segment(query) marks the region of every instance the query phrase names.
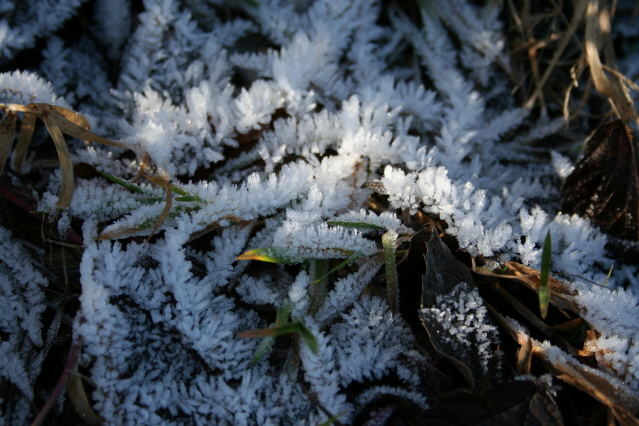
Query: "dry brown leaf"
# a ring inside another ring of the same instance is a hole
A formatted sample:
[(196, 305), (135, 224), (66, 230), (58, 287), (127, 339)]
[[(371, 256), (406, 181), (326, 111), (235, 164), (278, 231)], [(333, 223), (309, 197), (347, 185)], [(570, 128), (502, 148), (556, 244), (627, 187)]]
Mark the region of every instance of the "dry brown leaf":
[(571, 320), (570, 320), (563, 323), (552, 326), (549, 327), (550, 330), (561, 332), (569, 332), (573, 330), (577, 327), (584, 323), (584, 320), (581, 318), (576, 318)]
[(639, 410), (639, 396), (628, 387), (618, 378), (604, 371), (598, 370), (583, 364), (559, 348), (546, 343), (544, 344), (530, 337), (524, 327), (505, 317), (493, 308), (489, 306), (495, 320), (506, 329), (518, 344), (523, 345), (531, 344), (532, 354), (538, 357), (544, 361), (554, 376), (590, 395), (611, 409), (619, 422), (623, 425), (639, 425), (639, 420), (632, 414)]
[[(569, 284), (553, 277), (548, 277), (548, 285), (550, 289), (550, 303), (560, 309), (567, 309), (577, 313), (581, 311), (575, 300), (576, 292)], [(526, 266), (520, 263), (510, 261), (505, 264), (514, 276), (501, 276), (504, 277), (514, 279), (519, 281), (527, 286), (532, 290), (537, 291), (540, 285), (540, 271), (534, 269)]]
[(594, 354), (593, 350), (591, 350), (594, 343), (598, 339), (597, 332), (591, 329), (586, 332), (586, 337), (584, 342), (583, 349), (579, 353), (580, 356), (586, 357), (593, 356)]
[(519, 374), (523, 374), (525, 375), (530, 374), (531, 370), (532, 352), (532, 343), (530, 339), (527, 339), (520, 347), (517, 352), (516, 357), (516, 370)]
[(62, 132), (78, 139), (90, 142), (98, 142), (107, 145), (128, 149), (129, 147), (120, 142), (114, 141), (101, 137), (78, 125), (66, 119), (66, 117), (57, 110), (49, 109), (43, 110), (43, 116), (48, 116), (49, 121), (61, 129)]
[(67, 145), (61, 130), (49, 120), (48, 115), (43, 115), (42, 118), (48, 131), (53, 139), (58, 155), (62, 177), (61, 185), (58, 196), (56, 207), (60, 209), (64, 209), (70, 205), (73, 196), (74, 186), (74, 178), (73, 165)]
[(96, 142), (121, 148), (128, 149), (128, 145), (101, 137), (89, 131), (89, 124), (87, 119), (80, 114), (59, 106), (42, 103), (35, 103), (26, 106), (18, 104), (0, 104), (0, 110), (5, 111), (5, 118), (0, 125), (0, 173), (9, 153), (11, 143), (15, 134), (15, 112), (23, 112), (24, 116), (20, 130), (14, 156), (13, 166), (15, 170), (20, 170), (23, 163), (34, 132), (36, 121), (39, 117), (43, 121), (55, 144), (62, 174), (62, 181), (56, 208), (63, 209), (68, 207), (72, 199), (74, 188), (74, 182), (73, 167), (64, 134), (90, 142)]
[[(170, 214), (173, 202), (173, 194), (170, 182), (165, 178), (163, 178), (146, 174), (142, 174), (143, 177), (153, 184), (164, 187), (166, 196), (165, 200), (165, 204), (160, 214), (154, 223), (150, 232), (146, 239), (148, 240), (155, 234), (157, 230), (166, 220)], [(147, 227), (129, 227), (112, 230), (108, 232), (103, 232), (98, 236), (98, 240), (109, 240), (122, 238), (138, 232), (143, 231)]]
[(90, 126), (88, 121), (85, 117), (80, 114), (76, 112), (56, 105), (40, 103), (41, 104), (36, 104), (42, 112), (46, 109), (52, 110), (62, 115), (68, 121), (87, 130), (90, 130)]
[(15, 114), (11, 112), (7, 112), (0, 123), (0, 176), (2, 173), (3, 169), (8, 157), (13, 141), (15, 134), (16, 120), (17, 118)]
[(114, 240), (122, 238), (131, 236), (134, 234), (144, 230), (144, 228), (140, 227), (128, 227), (124, 228), (115, 229), (111, 231), (107, 232), (102, 232), (96, 239), (100, 241), (110, 240)]
[[(515, 280), (520, 282), (536, 292), (540, 285), (540, 271), (526, 266), (517, 262), (510, 261), (504, 264), (512, 274), (504, 273), (496, 273), (488, 270), (482, 267), (476, 267), (472, 269), (474, 273), (485, 276), (503, 279)], [(575, 312), (579, 312), (579, 308), (575, 301), (576, 291), (570, 288), (569, 284), (551, 276), (548, 279), (548, 285), (551, 291), (550, 303), (560, 309), (567, 309)]]
[(574, 8), (575, 11), (568, 28), (564, 33), (559, 43), (554, 52), (549, 64), (545, 70), (543, 76), (537, 81), (537, 85), (534, 92), (527, 101), (525, 105), (528, 109), (533, 106), (537, 99), (542, 99), (543, 93), (543, 89), (556, 66), (560, 61), (562, 55), (568, 45), (569, 41), (573, 38), (576, 31), (583, 18), (588, 0), (579, 0)]
[[(591, 76), (597, 90), (602, 94), (608, 98), (611, 104), (620, 118), (624, 120), (637, 120), (637, 115), (634, 109), (633, 103), (627, 91), (621, 82), (614, 74), (609, 78), (605, 71), (598, 51), (603, 48), (610, 51), (610, 13), (606, 7), (601, 7), (600, 0), (589, 0), (586, 10), (585, 51), (586, 60), (590, 68)], [(608, 59), (613, 62), (613, 57)]]
[(105, 419), (95, 413), (95, 412), (91, 406), (82, 381), (82, 377), (78, 374), (71, 373), (68, 380), (67, 387), (69, 398), (76, 412), (83, 421), (89, 424), (100, 424), (105, 422)]
[(20, 171), (25, 160), (27, 151), (34, 133), (37, 116), (33, 113), (29, 113), (25, 112), (20, 129), (20, 131), (17, 142), (14, 155), (13, 166), (14, 170)]

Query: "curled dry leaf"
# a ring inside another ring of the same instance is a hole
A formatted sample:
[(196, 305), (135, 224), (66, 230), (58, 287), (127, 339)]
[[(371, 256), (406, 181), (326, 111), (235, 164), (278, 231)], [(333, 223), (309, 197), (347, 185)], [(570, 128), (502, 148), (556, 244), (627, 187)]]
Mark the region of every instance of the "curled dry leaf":
[(90, 424), (101, 424), (105, 422), (105, 419), (96, 414), (92, 407), (83, 384), (82, 377), (78, 374), (71, 373), (68, 380), (67, 389), (70, 400), (76, 412), (85, 423)]
[[(438, 354), (448, 360), (460, 373), (470, 388), (474, 388), (476, 384), (487, 372), (491, 348), (497, 341), (496, 329), (490, 324), (484, 314), (485, 308), (478, 293), (469, 270), (465, 265), (454, 257), (450, 250), (434, 231), (427, 243), (427, 252), (425, 256), (426, 270), (422, 278), (422, 301), (419, 317), (433, 347)], [(480, 328), (482, 329), (480, 337), (474, 332)], [(461, 333), (459, 325), (466, 331)]]
[(422, 292), (421, 303), (422, 307), (431, 306), (436, 300), (437, 296), (449, 294), (454, 287), (463, 281), (472, 287), (474, 282), (471, 274), (469, 270), (464, 264), (454, 257), (447, 245), (444, 243), (436, 232), (432, 232), (430, 239), (426, 242), (427, 246), (427, 252), (425, 256), (426, 270), (422, 280)]
[(578, 161), (573, 172), (568, 176), (562, 189), (564, 195), (563, 210), (568, 213), (574, 213), (587, 218), (606, 232), (623, 239), (639, 241), (639, 163), (635, 143), (631, 129), (621, 120), (615, 120), (599, 127), (587, 142), (582, 155)]
[(5, 164), (15, 133), (15, 113), (22, 112), (24, 116), (18, 137), (15, 152), (13, 166), (15, 170), (20, 170), (23, 163), (34, 132), (36, 120), (41, 118), (53, 140), (58, 156), (62, 177), (61, 187), (58, 198), (57, 207), (63, 209), (69, 206), (73, 195), (74, 187), (74, 179), (73, 166), (64, 134), (90, 142), (97, 142), (126, 149), (130, 148), (122, 143), (103, 138), (89, 131), (88, 121), (81, 115), (70, 110), (58, 106), (42, 103), (35, 103), (30, 105), (10, 104), (0, 104), (0, 110), (5, 111), (5, 116), (0, 124), (0, 171)]
[(610, 31), (611, 27), (611, 18), (610, 11), (600, 0), (588, 0), (585, 23), (585, 55), (595, 87), (601, 94), (607, 97), (619, 116), (626, 120), (637, 119), (632, 100), (618, 75), (613, 73), (609, 77), (605, 71), (599, 53), (602, 48), (610, 65), (614, 65), (612, 42)]
[[(575, 312), (579, 312), (579, 308), (575, 300), (576, 292), (569, 284), (553, 277), (549, 277), (547, 283), (550, 290), (550, 303), (560, 309), (567, 309)], [(541, 284), (541, 273), (537, 270), (526, 266), (519, 262), (506, 262), (506, 266), (513, 275), (503, 275), (497, 274), (496, 276), (503, 278), (511, 278), (524, 284), (532, 290), (537, 291)]]
[(587, 366), (557, 347), (546, 342), (542, 343), (532, 338), (526, 328), (509, 318), (505, 317), (495, 310), (491, 309), (494, 318), (513, 338), (520, 345), (529, 345), (533, 355), (543, 360), (549, 368), (550, 372), (559, 379), (590, 395), (609, 408), (622, 425), (639, 425), (638, 421), (634, 414), (639, 410), (639, 396), (616, 377), (606, 372)]
[(15, 134), (16, 118), (17, 118), (16, 114), (12, 112), (7, 112), (0, 123), (0, 174), (2, 173), (4, 165), (8, 157)]
[(466, 424), (477, 425), (495, 425), (560, 426), (564, 424), (557, 404), (544, 379), (534, 380), (522, 380), (500, 383), (488, 388), (474, 390), (462, 389), (440, 396), (432, 408), (421, 415), (419, 424), (456, 425)]

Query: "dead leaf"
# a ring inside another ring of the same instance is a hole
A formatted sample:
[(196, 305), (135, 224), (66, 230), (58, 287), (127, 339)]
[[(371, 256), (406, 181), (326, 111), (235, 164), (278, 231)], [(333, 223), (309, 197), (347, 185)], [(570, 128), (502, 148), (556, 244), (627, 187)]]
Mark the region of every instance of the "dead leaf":
[[(575, 300), (576, 292), (570, 285), (554, 277), (549, 277), (548, 281), (548, 285), (550, 289), (550, 303), (560, 309), (566, 309), (575, 312), (581, 312)], [(526, 266), (520, 263), (510, 261), (505, 264), (514, 276), (502, 276), (505, 278), (515, 279), (524, 284), (532, 290), (537, 291), (540, 285), (540, 272), (532, 268)]]
[(2, 173), (3, 169), (8, 157), (14, 139), (15, 133), (16, 121), (17, 117), (15, 113), (7, 112), (0, 123), (0, 176)]
[(421, 303), (422, 307), (427, 307), (434, 304), (437, 296), (449, 294), (452, 289), (459, 283), (464, 282), (468, 284), (470, 288), (474, 287), (474, 282), (471, 274), (468, 268), (461, 262), (453, 256), (449, 249), (436, 232), (432, 232), (430, 239), (427, 242), (427, 252), (424, 256), (426, 263), (426, 271), (422, 279), (422, 290)]
[(82, 377), (78, 374), (70, 373), (69, 380), (67, 386), (67, 391), (71, 402), (76, 412), (83, 421), (89, 424), (100, 424), (105, 422), (106, 420), (97, 414), (95, 412), (91, 406), (83, 384)]
[[(598, 51), (603, 47), (610, 46), (610, 11), (605, 7), (601, 7), (603, 3), (597, 0), (589, 0), (586, 10), (585, 49), (585, 55), (595, 87), (600, 93), (607, 97), (619, 116), (624, 120), (636, 120), (637, 116), (633, 104), (632, 100), (617, 76), (614, 74), (610, 77), (606, 74)], [(607, 59), (612, 62), (612, 57)]]
[(12, 167), (17, 171), (20, 171), (25, 160), (27, 151), (34, 133), (37, 116), (33, 113), (29, 113), (25, 112), (23, 118), (14, 154)]
[(52, 123), (45, 114), (42, 118), (54, 142), (57, 151), (60, 164), (61, 175), (61, 185), (58, 196), (56, 207), (60, 209), (64, 209), (70, 205), (73, 196), (74, 186), (74, 180), (73, 165), (68, 147), (61, 130), (57, 126)]
[(514, 381), (498, 384), (486, 389), (469, 390), (465, 389), (454, 391), (437, 399), (432, 408), (423, 413), (420, 417), (420, 425), (473, 425), (492, 426), (496, 425), (503, 426), (517, 425), (562, 426), (563, 422), (558, 406), (543, 384), (532, 381)]
[(559, 348), (547, 343), (543, 344), (531, 337), (524, 327), (505, 317), (489, 306), (490, 310), (497, 322), (505, 328), (518, 344), (524, 345), (530, 342), (533, 355), (538, 357), (544, 361), (554, 376), (590, 395), (611, 409), (619, 422), (623, 425), (639, 425), (639, 420), (632, 414), (639, 410), (639, 396), (618, 378), (605, 371), (600, 370), (587, 366)]
[[(476, 345), (460, 341), (460, 337), (452, 332), (450, 324), (443, 324), (437, 312), (438, 307), (446, 303), (446, 298), (450, 298), (455, 291), (476, 291), (470, 270), (461, 262), (455, 258), (449, 249), (435, 231), (427, 242), (427, 251), (424, 256), (426, 264), (426, 270), (422, 278), (422, 309), (418, 311), (420, 320), (427, 332), (430, 342), (437, 353), (449, 361), (460, 373), (470, 388), (474, 388), (476, 381), (483, 377), (482, 365)], [(461, 315), (468, 315), (467, 311), (459, 313)], [(464, 286), (463, 290), (458, 286)]]
[(529, 338), (520, 347), (517, 352), (516, 357), (516, 369), (519, 374), (530, 374), (531, 370), (532, 350), (532, 344)]

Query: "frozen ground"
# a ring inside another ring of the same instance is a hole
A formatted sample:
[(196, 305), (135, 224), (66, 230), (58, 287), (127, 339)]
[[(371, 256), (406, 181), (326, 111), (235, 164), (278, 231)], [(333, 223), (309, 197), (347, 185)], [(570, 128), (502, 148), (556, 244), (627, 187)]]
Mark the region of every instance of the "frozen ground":
[[(420, 17), (406, 15), (412, 10), (372, 1), (246, 1), (146, 0), (142, 5), (123, 0), (0, 1), (0, 49), (6, 69), (26, 53), (40, 57), (30, 70), (0, 73), (0, 102), (22, 104), (40, 102), (72, 109), (88, 117), (94, 133), (125, 143), (127, 150), (69, 140), (73, 163), (122, 179), (133, 180), (144, 157), (155, 179), (137, 180), (137, 192), (94, 173), (76, 173), (74, 195), (68, 210), (57, 211), (60, 171), (38, 165), (39, 152), (51, 143), (46, 132), (36, 132), (24, 170), (40, 176), (34, 192), (39, 210), (55, 216), (61, 236), (75, 231), (84, 241), (79, 268), (79, 306), (72, 320), (73, 339), (81, 344), (80, 369), (87, 379), (94, 410), (110, 424), (318, 424), (332, 415), (347, 425), (372, 401), (392, 394), (420, 409), (427, 409), (438, 386), (431, 355), (421, 350), (413, 329), (374, 288), (384, 274), (381, 234), (402, 239), (415, 231), (410, 215), (423, 214), (445, 223), (445, 231), (469, 256), (498, 262), (515, 261), (539, 270), (544, 236), (552, 234), (552, 272), (571, 293), (570, 302), (596, 333), (588, 346), (596, 356), (600, 373), (630, 400), (625, 407), (639, 408), (637, 264), (617, 263), (606, 247), (607, 237), (583, 218), (561, 214), (559, 188), (574, 164), (567, 156), (534, 148), (534, 142), (551, 137), (565, 126), (560, 116), (541, 118), (516, 104), (506, 72), (509, 62), (498, 1), (480, 7), (463, 0), (423, 2)], [(33, 392), (59, 317), (43, 321), (49, 277), (37, 268), (39, 253), (14, 236), (6, 223), (0, 230), (0, 376), (11, 392), (0, 391), (1, 415), (7, 425), (31, 421), (46, 397)], [(479, 371), (487, 372), (507, 334), (499, 334), (471, 283), (450, 283), (452, 290), (425, 308), (454, 339), (474, 342)], [(238, 338), (238, 333), (268, 327), (283, 306), (315, 336), (317, 352), (298, 336), (281, 339), (257, 363), (251, 360), (263, 339)], [(235, 260), (245, 251), (261, 248), (287, 265)], [(560, 364), (567, 354), (545, 342), (546, 356)], [(165, 210), (167, 179), (175, 185), (169, 214)], [(70, 22), (82, 23), (73, 39), (61, 33)], [(326, 277), (330, 269), (346, 258), (352, 262)], [(14, 169), (2, 180), (18, 186)], [(94, 15), (71, 21), (80, 10)], [(317, 294), (321, 282), (327, 294)]]

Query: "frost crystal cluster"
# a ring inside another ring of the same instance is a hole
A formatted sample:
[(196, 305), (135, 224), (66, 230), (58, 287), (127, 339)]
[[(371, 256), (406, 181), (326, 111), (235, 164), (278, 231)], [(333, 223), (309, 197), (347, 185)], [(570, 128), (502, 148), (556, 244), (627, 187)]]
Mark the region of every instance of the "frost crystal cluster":
[[(595, 342), (613, 372), (636, 384), (639, 368), (636, 330), (639, 311), (631, 292), (610, 294), (625, 301), (619, 335), (601, 312), (615, 309), (588, 295), (593, 282), (603, 282), (609, 263), (605, 236), (583, 219), (558, 213), (558, 187), (571, 163), (557, 154), (552, 165), (532, 161), (525, 144), (557, 132), (562, 122), (533, 119), (515, 104), (501, 66), (508, 66), (498, 2), (425, 1), (419, 18), (374, 0), (250, 1), (145, 0), (138, 6), (127, 0), (0, 1), (0, 53), (8, 58), (42, 44), (41, 61), (32, 71), (0, 73), (0, 103), (46, 102), (73, 109), (88, 117), (94, 133), (123, 142), (130, 151), (69, 141), (73, 159), (95, 172), (76, 175), (74, 198), (58, 224), (63, 234), (73, 222), (82, 226), (79, 311), (73, 321), (74, 339), (82, 342), (81, 371), (91, 380), (95, 412), (112, 424), (319, 424), (334, 415), (346, 425), (377, 395), (393, 394), (423, 408), (428, 406), (427, 382), (413, 372), (430, 361), (419, 350), (410, 327), (371, 287), (383, 264), (381, 235), (388, 231), (409, 235), (408, 215), (423, 212), (441, 218), (463, 251), (502, 261), (514, 259), (538, 268), (545, 234), (552, 232), (554, 272), (570, 277), (592, 317), (610, 332)], [(0, 395), (5, 422), (32, 418), (30, 390), (42, 359), (43, 277), (29, 264), (20, 246), (6, 230), (0, 228), (0, 376), (16, 387), (19, 397)], [(495, 328), (486, 324), (479, 294), (462, 284), (428, 311), (464, 346), (474, 342), (486, 373), (492, 354)], [(316, 353), (297, 335), (276, 344), (260, 360), (253, 359), (261, 340), (237, 337), (240, 332), (268, 328), (275, 311), (291, 303), (291, 321), (301, 321), (317, 339)], [(91, 24), (72, 43), (54, 32), (79, 10), (92, 10)], [(60, 172), (51, 172), (39, 201), (39, 211), (55, 215)], [(291, 266), (235, 260), (240, 254), (257, 248)], [(143, 163), (152, 164), (169, 189), (138, 176)], [(387, 196), (388, 208), (381, 212), (369, 203), (374, 188)], [(136, 190), (110, 181), (106, 175), (134, 182)], [(171, 210), (166, 212), (166, 193), (173, 191)], [(45, 144), (46, 135), (37, 133), (33, 144)], [(31, 156), (24, 169), (38, 167)]]
[(443, 296), (438, 296), (435, 305), (419, 310), (423, 320), (428, 322), (442, 345), (449, 348), (448, 352), (454, 354), (477, 372), (478, 378), (499, 367), (498, 353), (496, 347), (499, 341), (496, 327), (490, 323), (487, 317), (487, 310), (476, 288), (470, 288), (467, 283), (461, 282), (454, 287), (450, 294)]
[[(0, 226), (0, 304), (2, 311), (0, 318), (0, 382), (3, 386), (0, 390), (0, 407), (4, 421), (8, 424), (24, 424), (30, 420), (28, 416), (36, 410), (33, 404), (34, 395), (33, 386), (40, 372), (41, 366), (51, 342), (45, 335), (47, 329), (52, 330), (59, 318), (48, 327), (44, 327), (41, 320), (43, 313), (46, 309), (44, 291), (49, 282), (38, 270), (26, 248), (12, 239), (10, 231)], [(56, 336), (50, 333), (49, 337)]]

